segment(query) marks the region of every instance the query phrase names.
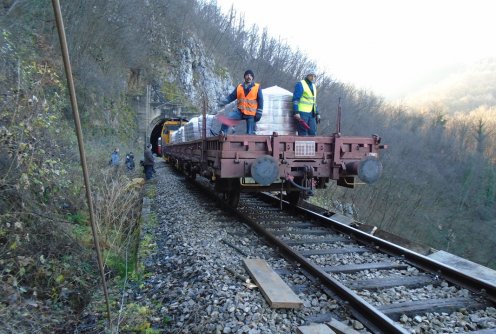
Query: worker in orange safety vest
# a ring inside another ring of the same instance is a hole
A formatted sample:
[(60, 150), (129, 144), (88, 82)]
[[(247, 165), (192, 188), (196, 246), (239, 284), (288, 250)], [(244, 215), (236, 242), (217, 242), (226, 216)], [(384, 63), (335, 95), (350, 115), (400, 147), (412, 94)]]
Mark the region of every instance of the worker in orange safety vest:
[(228, 114), (224, 121), (221, 120), (222, 125), (219, 134), (226, 135), (231, 123), (229, 120), (246, 120), (246, 134), (255, 134), (255, 123), (261, 119), (263, 111), (263, 97), (262, 90), (259, 83), (254, 83), (254, 74), (252, 70), (247, 70), (244, 74), (244, 82), (238, 85), (228, 97), (218, 105), (222, 107), (231, 102), (237, 99), (237, 108)]

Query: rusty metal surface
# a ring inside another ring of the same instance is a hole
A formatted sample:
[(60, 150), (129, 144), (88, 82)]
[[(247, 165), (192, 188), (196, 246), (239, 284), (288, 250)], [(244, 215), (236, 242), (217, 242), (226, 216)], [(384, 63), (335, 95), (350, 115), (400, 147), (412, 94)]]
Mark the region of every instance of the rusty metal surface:
[(327, 178), (336, 180), (344, 176), (350, 176), (350, 171), (346, 171), (346, 163), (357, 161), (371, 156), (378, 157), (380, 146), (375, 136), (367, 137), (325, 136), (305, 137), (290, 135), (280, 136), (276, 135), (229, 135), (225, 137), (220, 136), (207, 138), (205, 142), (206, 155), (202, 162), (202, 140), (167, 145), (164, 149), (165, 153), (181, 161), (189, 162), (201, 165), (200, 169), (210, 168), (218, 178), (238, 178), (251, 176), (250, 168), (255, 159), (265, 155), (275, 158), (279, 163), (279, 177), (283, 179), (289, 176), (295, 177), (302, 176), (301, 168), (308, 166), (312, 169), (314, 177)]

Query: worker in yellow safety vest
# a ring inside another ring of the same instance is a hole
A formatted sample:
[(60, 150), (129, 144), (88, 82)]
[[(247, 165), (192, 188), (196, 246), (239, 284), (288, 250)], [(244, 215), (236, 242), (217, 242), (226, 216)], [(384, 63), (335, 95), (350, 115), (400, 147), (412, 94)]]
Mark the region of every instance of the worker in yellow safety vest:
[(315, 69), (310, 69), (304, 79), (296, 83), (293, 95), (293, 116), (296, 122), (297, 131), (299, 136), (315, 136), (317, 133), (317, 124), (320, 123), (320, 116), (316, 102), (317, 96), (317, 89), (315, 84), (316, 74)]

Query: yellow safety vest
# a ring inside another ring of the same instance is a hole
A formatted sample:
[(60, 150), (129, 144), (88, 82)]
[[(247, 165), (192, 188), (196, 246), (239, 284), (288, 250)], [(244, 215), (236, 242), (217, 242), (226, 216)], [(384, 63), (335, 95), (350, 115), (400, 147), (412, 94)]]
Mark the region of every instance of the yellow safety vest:
[(313, 94), (306, 80), (301, 80), (301, 82), (303, 89), (303, 93), (299, 101), (298, 106), (298, 111), (301, 112), (310, 112), (314, 110), (315, 110), (315, 108), (317, 93), (316, 87), (312, 82)]

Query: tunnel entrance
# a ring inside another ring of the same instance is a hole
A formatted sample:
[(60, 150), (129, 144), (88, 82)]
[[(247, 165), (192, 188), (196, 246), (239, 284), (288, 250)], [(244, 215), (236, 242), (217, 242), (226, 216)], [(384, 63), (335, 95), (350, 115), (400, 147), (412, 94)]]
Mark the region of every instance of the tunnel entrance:
[(162, 119), (156, 124), (151, 132), (150, 137), (150, 142), (152, 145), (152, 152), (156, 154), (158, 155), (156, 156), (161, 156), (161, 150), (160, 152), (161, 144), (161, 134), (163, 125), (166, 120)]
[[(151, 123), (156, 124), (153, 128), (150, 134), (150, 142), (152, 145), (152, 152), (160, 156), (162, 155), (161, 147), (166, 144), (171, 140), (171, 136), (182, 126), (189, 121), (185, 118), (167, 118), (163, 119), (157, 119), (156, 123)], [(161, 141), (164, 140), (164, 142)]]

